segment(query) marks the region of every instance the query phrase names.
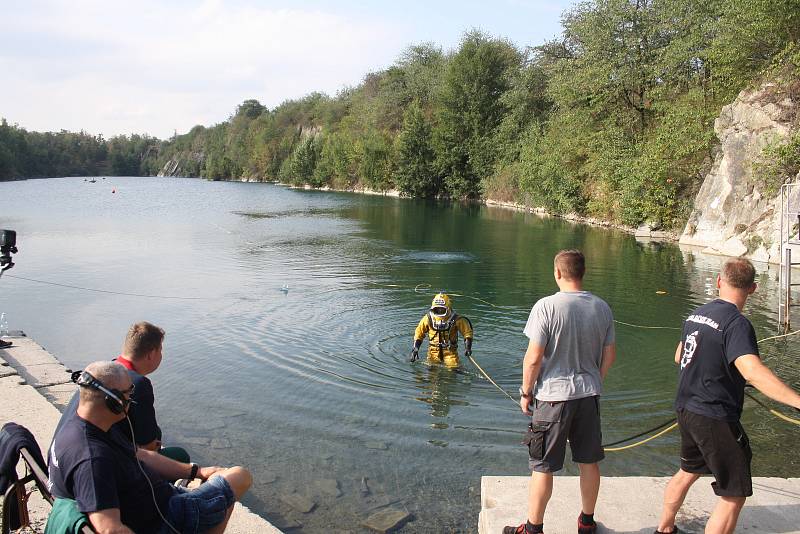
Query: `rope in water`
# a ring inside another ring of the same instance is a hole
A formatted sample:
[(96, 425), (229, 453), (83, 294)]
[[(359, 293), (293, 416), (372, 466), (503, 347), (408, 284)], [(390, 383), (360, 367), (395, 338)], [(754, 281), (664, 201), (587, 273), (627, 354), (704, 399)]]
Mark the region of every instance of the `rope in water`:
[[(614, 442), (602, 445), (605, 452), (616, 452), (631, 449), (637, 447), (668, 433), (679, 426), (675, 418), (672, 419), (645, 431)], [(500, 391), (507, 397), (512, 400), (517, 408), (519, 407), (519, 400), (513, 397), (493, 380), (470, 354), (468, 358), (477, 369)], [(789, 417), (769, 407), (750, 394), (745, 392), (747, 396), (776, 417), (796, 425), (800, 426), (800, 420)], [(782, 338), (794, 335), (800, 333), (800, 329), (786, 334), (767, 337), (757, 341), (758, 344), (768, 341)], [(631, 444), (620, 447), (614, 447), (612, 446), (627, 442), (660, 429), (668, 425), (671, 425), (646, 438)]]
[[(653, 428), (640, 433), (612, 443), (603, 445), (604, 451), (608, 452), (612, 452), (630, 449), (648, 442), (672, 430), (677, 426), (676, 419), (672, 419)], [(513, 402), (518, 409), (519, 407), (519, 401), (512, 396), (505, 390), (495, 382), (477, 362), (470, 354), (468, 357), (475, 367), (500, 391)], [(668, 424), (672, 424), (672, 426), (656, 434), (638, 442), (627, 446), (616, 448), (607, 448), (608, 446), (615, 445), (629, 441), (663, 427)]]
[(6, 277), (18, 279), (36, 283), (86, 291), (135, 297), (148, 298), (187, 300), (220, 300), (216, 297), (194, 297), (172, 296), (132, 293), (114, 291), (91, 288), (59, 283), (40, 280), (14, 275), (5, 274)]
[(774, 416), (790, 423), (796, 425), (800, 426), (800, 420), (795, 419), (787, 416), (769, 407), (765, 404), (749, 393), (745, 392), (745, 395), (755, 402), (763, 408), (769, 411)]
[(625, 322), (621, 321), (615, 319), (614, 322), (620, 324), (625, 325), (631, 327), (646, 329), (663, 329), (678, 330), (682, 330), (682, 327), (662, 326), (653, 326), (639, 325)]

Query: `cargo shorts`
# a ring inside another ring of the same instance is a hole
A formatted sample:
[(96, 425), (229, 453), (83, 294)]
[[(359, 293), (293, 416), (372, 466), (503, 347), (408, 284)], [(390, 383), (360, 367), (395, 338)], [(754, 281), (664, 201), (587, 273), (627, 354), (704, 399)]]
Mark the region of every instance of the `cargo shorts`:
[(557, 472), (563, 468), (567, 441), (569, 441), (573, 462), (587, 464), (597, 463), (604, 458), (598, 395), (579, 399), (553, 402), (534, 399), (532, 420), (529, 426), (524, 443), (529, 447), (529, 466), (532, 471), (547, 473)]

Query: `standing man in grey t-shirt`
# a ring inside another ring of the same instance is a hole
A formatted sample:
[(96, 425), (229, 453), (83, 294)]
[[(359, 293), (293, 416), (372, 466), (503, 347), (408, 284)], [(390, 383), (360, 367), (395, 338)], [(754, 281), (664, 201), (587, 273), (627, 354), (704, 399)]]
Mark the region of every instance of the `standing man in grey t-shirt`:
[(578, 533), (595, 533), (597, 527), (593, 517), (600, 484), (599, 461), (603, 459), (599, 405), (603, 379), (616, 358), (615, 335), (611, 310), (605, 301), (582, 289), (582, 282), (585, 271), (585, 258), (579, 250), (562, 250), (554, 258), (554, 277), (560, 291), (535, 303), (523, 333), (530, 339), (524, 359), (520, 404), (521, 410), (532, 418), (526, 439), (529, 449), (529, 465), (532, 471), (529, 490), (528, 522), (517, 527), (505, 527), (504, 534), (542, 534), (546, 506), (552, 494), (553, 473), (562, 470), (568, 439), (574, 461), (579, 465), (582, 510), (578, 520)]

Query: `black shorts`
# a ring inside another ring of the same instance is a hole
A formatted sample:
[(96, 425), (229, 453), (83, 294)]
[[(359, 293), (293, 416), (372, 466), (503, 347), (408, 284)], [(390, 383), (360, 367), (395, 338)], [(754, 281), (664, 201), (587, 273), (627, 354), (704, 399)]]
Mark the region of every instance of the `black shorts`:
[(700, 415), (683, 409), (678, 414), (677, 418), (681, 435), (681, 470), (696, 474), (713, 474), (715, 481), (712, 485), (714, 491), (718, 496), (739, 497), (748, 497), (752, 495), (751, 459), (752, 453), (747, 435), (739, 422), (728, 422)]
[(562, 470), (566, 452), (566, 446), (568, 439), (572, 453), (572, 460), (577, 463), (590, 464), (596, 463), (604, 458), (599, 407), (599, 397), (593, 396), (579, 399), (557, 402), (534, 400), (534, 405), (532, 421), (524, 442), (529, 448), (529, 466), (532, 471), (550, 473)]

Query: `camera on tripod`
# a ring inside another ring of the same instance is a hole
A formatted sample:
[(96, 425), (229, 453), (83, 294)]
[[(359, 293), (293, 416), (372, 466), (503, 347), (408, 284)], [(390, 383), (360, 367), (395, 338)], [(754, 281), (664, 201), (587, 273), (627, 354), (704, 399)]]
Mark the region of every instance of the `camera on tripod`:
[(18, 252), (16, 245), (16, 231), (10, 230), (0, 229), (0, 273), (9, 269), (14, 266), (11, 255)]

